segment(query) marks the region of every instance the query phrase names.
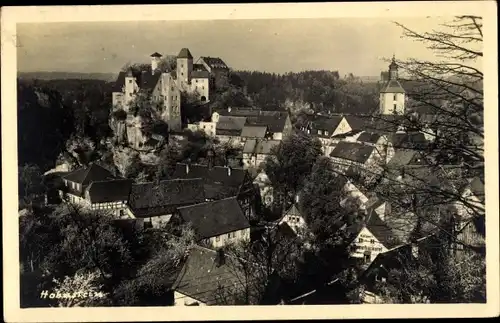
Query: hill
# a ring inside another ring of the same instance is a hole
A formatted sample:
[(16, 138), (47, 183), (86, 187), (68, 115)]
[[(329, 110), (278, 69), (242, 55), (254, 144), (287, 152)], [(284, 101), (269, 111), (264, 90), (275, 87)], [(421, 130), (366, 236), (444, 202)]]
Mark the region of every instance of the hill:
[(46, 80), (69, 79), (89, 79), (93, 80), (114, 81), (117, 75), (114, 73), (91, 73), (69, 72), (58, 72), (42, 71), (37, 72), (18, 72), (18, 78), (27, 80), (32, 79)]

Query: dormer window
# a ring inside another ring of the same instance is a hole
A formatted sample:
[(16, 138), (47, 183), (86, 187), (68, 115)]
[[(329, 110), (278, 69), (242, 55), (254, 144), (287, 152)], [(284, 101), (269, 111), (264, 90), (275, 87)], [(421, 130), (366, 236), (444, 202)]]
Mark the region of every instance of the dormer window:
[(327, 136), (328, 135), (328, 131), (326, 131), (323, 133)]
[(318, 134), (321, 135), (322, 135), (322, 131), (320, 130), (318, 130)]

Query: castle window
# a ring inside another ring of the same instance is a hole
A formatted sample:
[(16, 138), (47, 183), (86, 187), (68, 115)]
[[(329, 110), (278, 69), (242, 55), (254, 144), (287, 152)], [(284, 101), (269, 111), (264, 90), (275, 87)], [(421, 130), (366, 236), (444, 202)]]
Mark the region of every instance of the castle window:
[(181, 68), (185, 67), (183, 66), (185, 65), (181, 64)]
[(181, 72), (181, 76), (183, 76), (185, 74)]
[(398, 100), (397, 99), (397, 94), (394, 94), (394, 101)]
[(396, 104), (394, 104), (393, 109), (394, 107), (394, 111), (396, 111)]
[(132, 83), (132, 80), (130, 79), (129, 78), (128, 83)]

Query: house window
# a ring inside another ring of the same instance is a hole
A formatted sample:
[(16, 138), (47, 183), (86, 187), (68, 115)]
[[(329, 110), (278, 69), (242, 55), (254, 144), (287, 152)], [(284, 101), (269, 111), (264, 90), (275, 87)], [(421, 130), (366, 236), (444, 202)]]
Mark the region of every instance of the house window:
[(216, 238), (216, 242), (219, 242), (220, 238), (220, 236), (217, 236)]
[(181, 76), (183, 76), (185, 74), (181, 72)]
[(363, 238), (359, 238), (359, 243), (363, 243)]
[(318, 134), (321, 135), (322, 133), (322, 131), (320, 130), (318, 130)]
[(130, 79), (129, 78), (128, 83), (132, 83), (132, 80)]
[(129, 97), (132, 97), (132, 93), (129, 93)]
[(204, 86), (202, 86), (202, 89), (204, 89)]
[(369, 262), (370, 260), (370, 258), (371, 254), (369, 253), (365, 253), (364, 256), (364, 262)]
[(185, 67), (183, 66), (185, 65), (181, 64), (181, 68)]
[(195, 82), (198, 83), (198, 79), (196, 79)]
[(372, 238), (370, 241), (371, 244), (374, 244), (375, 242), (374, 238), (373, 240)]
[(328, 131), (324, 131), (326, 132), (323, 134), (328, 135)]

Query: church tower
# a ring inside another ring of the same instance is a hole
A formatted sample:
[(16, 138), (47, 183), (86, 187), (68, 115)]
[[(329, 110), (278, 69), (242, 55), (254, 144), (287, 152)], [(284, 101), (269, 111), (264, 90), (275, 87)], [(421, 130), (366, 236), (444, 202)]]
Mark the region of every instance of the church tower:
[(182, 89), (186, 89), (189, 85), (191, 80), (191, 74), (193, 70), (193, 57), (190, 52), (188, 48), (182, 48), (177, 57), (177, 73), (178, 87)]
[(394, 55), (392, 61), (389, 66), (388, 79), (382, 88), (380, 92), (379, 107), (380, 114), (385, 115), (403, 115), (405, 112), (405, 91), (398, 80), (398, 66), (396, 63)]

